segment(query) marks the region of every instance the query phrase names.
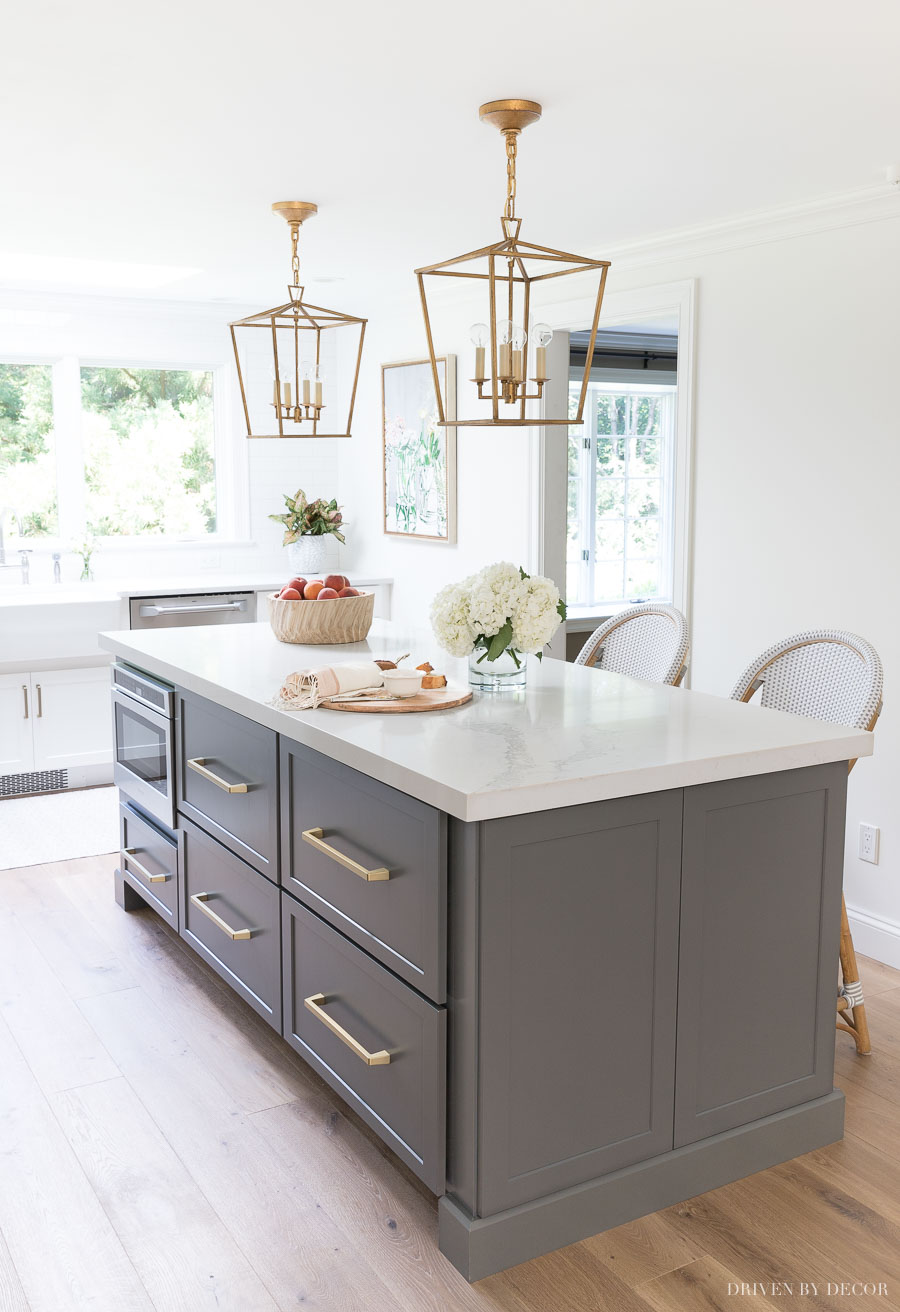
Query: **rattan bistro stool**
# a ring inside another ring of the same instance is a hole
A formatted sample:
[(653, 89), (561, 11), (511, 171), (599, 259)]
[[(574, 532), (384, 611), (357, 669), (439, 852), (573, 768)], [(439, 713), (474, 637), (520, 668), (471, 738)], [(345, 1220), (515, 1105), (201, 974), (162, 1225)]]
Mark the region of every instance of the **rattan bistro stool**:
[[(768, 707), (872, 731), (882, 709), (883, 673), (880, 659), (873, 646), (856, 634), (839, 630), (813, 630), (785, 639), (766, 650), (745, 670), (730, 696), (737, 701), (748, 702), (760, 688), (760, 703)], [(870, 1054), (871, 1048), (864, 999), (845, 903), (842, 895), (840, 950), (841, 981), (837, 1001), (837, 1028), (853, 1035), (859, 1055)]]
[(652, 682), (679, 686), (686, 672), (689, 643), (687, 623), (682, 613), (673, 606), (649, 603), (631, 607), (600, 625), (587, 640), (576, 658), (575, 663), (607, 670)]

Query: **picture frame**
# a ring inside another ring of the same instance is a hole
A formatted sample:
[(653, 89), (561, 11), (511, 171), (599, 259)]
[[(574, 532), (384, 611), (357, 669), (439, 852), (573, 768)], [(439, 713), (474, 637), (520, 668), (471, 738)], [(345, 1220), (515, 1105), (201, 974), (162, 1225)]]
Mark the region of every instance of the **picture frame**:
[[(446, 544), (455, 544), (457, 527), (456, 430), (453, 426), (439, 427), (431, 361), (427, 359), (382, 364), (383, 533), (388, 536)], [(456, 419), (456, 356), (448, 354), (437, 358), (444, 412), (448, 419)]]

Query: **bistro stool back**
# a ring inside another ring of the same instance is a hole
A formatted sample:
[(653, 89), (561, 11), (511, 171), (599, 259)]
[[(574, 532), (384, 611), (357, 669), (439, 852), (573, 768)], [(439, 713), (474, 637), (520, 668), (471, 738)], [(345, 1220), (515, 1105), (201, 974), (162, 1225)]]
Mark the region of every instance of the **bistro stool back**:
[[(872, 731), (882, 710), (883, 668), (877, 652), (866, 640), (848, 631), (820, 629), (797, 634), (770, 647), (746, 668), (731, 693), (733, 699), (747, 703), (758, 690), (761, 705), (784, 711)], [(840, 952), (841, 978), (837, 1003), (837, 1027), (853, 1035), (859, 1055), (872, 1052), (862, 988), (844, 900), (842, 896)]]
[(633, 607), (604, 622), (590, 636), (577, 656), (575, 663), (611, 671), (647, 681), (676, 685), (680, 684), (686, 671), (689, 642), (687, 622), (683, 614), (673, 606), (651, 603)]

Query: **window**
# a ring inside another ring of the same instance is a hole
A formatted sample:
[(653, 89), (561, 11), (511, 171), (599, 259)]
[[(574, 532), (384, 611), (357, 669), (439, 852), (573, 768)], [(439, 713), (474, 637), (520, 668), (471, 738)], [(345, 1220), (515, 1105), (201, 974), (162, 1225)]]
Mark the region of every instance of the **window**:
[(23, 534), (30, 536), (54, 536), (58, 531), (57, 485), (51, 366), (38, 364), (0, 364), (0, 508), (8, 506), (19, 515)]
[(216, 494), (213, 437), (212, 373), (201, 371), (185, 371), (88, 367), (80, 370), (86, 521), (89, 534), (104, 536), (140, 535), (195, 536), (216, 531)]
[(220, 525), (215, 454), (213, 371), (203, 370), (79, 365), (69, 358), (53, 364), (0, 364), (0, 506), (9, 505), (21, 520), (23, 534), (32, 538), (126, 537), (188, 539), (215, 533)]
[[(654, 599), (671, 600), (673, 528), (672, 499), (675, 411), (675, 386), (644, 384), (592, 383), (588, 388), (582, 425), (568, 428), (567, 600), (571, 606), (599, 607)], [(578, 387), (570, 387), (570, 415), (577, 411)]]

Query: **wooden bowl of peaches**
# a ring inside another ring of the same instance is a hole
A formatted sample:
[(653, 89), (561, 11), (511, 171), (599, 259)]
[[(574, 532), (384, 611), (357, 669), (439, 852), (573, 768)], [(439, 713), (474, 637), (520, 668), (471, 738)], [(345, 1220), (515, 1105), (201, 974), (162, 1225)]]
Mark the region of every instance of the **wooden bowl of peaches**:
[(351, 586), (346, 576), (331, 573), (323, 579), (292, 578), (280, 592), (268, 594), (269, 619), (273, 632), (279, 641), (297, 644), (322, 645), (352, 643), (364, 640), (372, 624), (374, 609), (374, 593), (361, 591)]

